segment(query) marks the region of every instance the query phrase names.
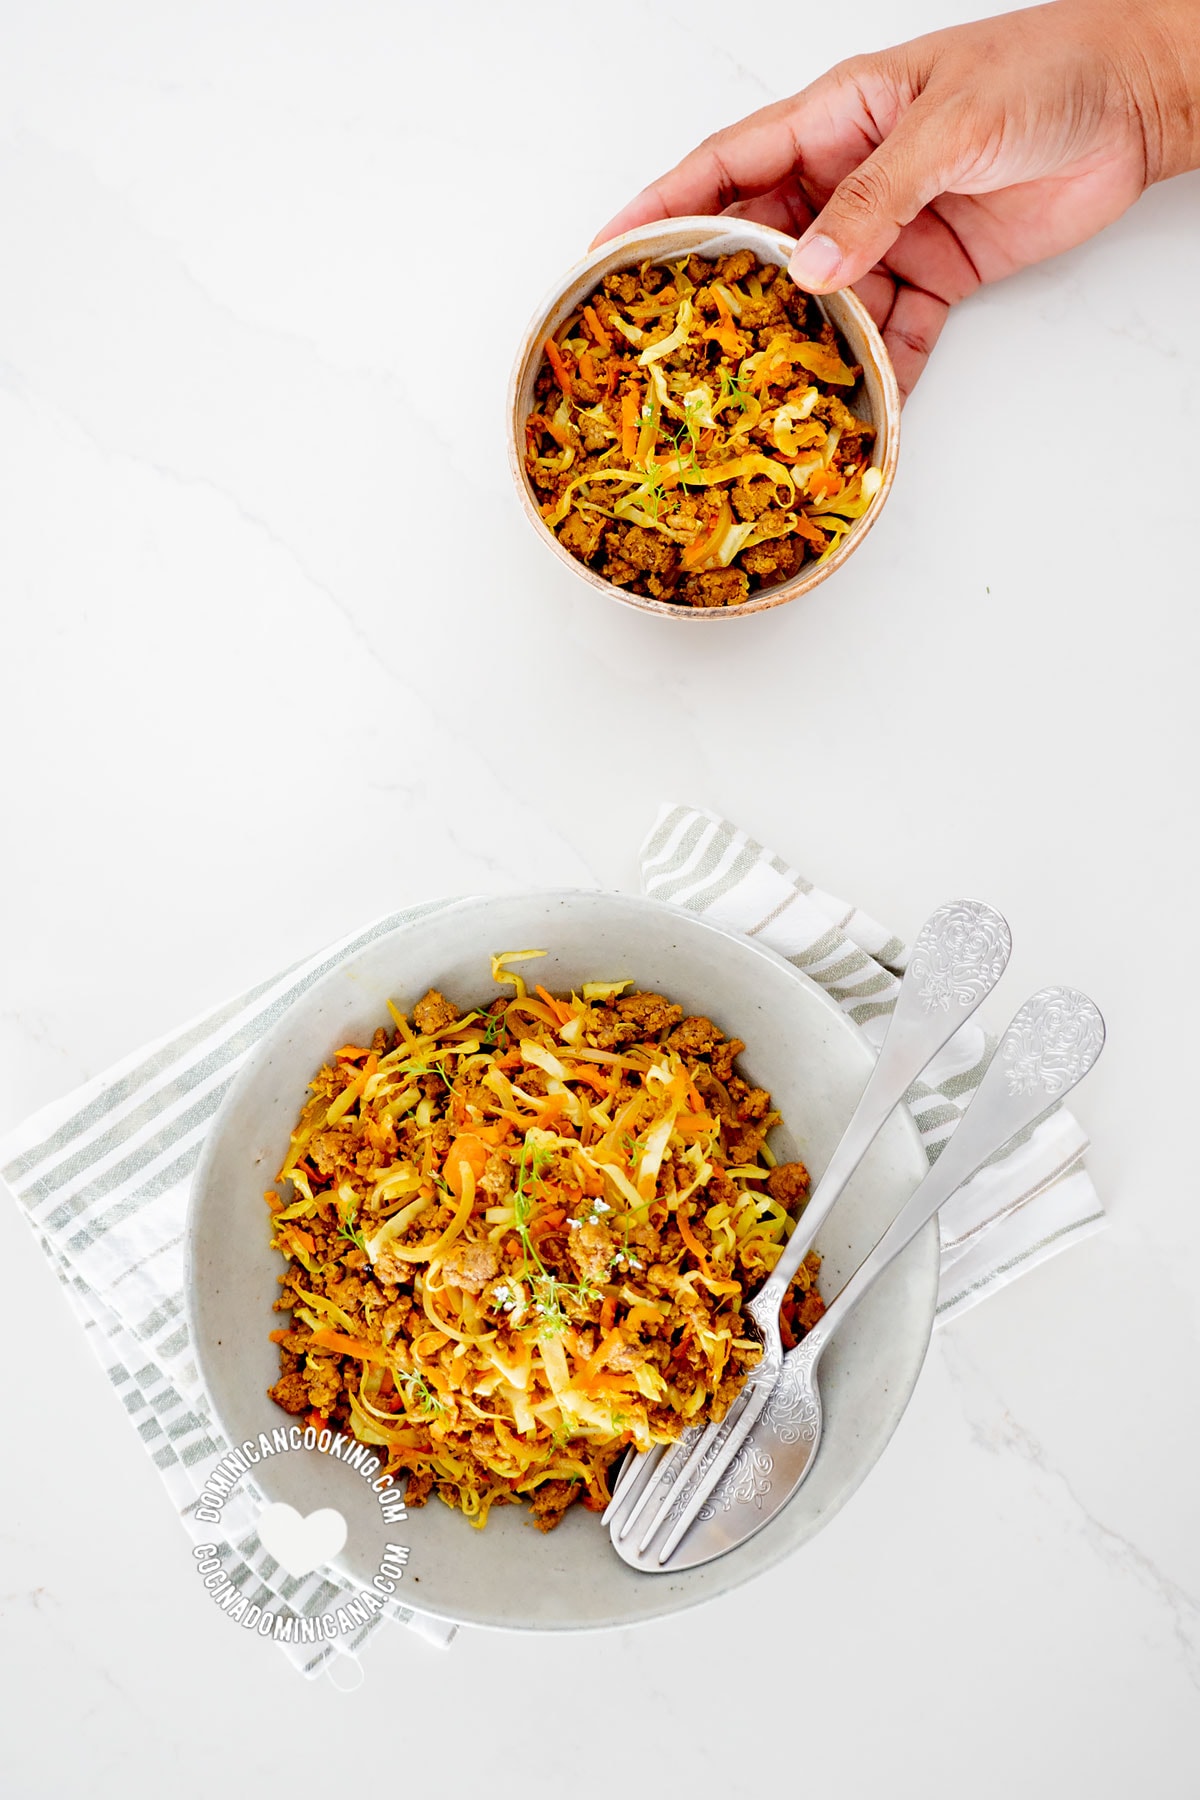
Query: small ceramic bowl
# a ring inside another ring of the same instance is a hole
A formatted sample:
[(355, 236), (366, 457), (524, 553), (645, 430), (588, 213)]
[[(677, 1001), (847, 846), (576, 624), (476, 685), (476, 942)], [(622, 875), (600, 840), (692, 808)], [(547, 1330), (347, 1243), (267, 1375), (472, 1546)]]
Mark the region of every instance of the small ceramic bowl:
[[(666, 904), (614, 894), (569, 891), (461, 901), (370, 941), (308, 989), (274, 1024), (235, 1081), (211, 1130), (194, 1182), (187, 1233), (186, 1295), (193, 1349), (216, 1416), (230, 1444), (240, 1445), (292, 1423), (265, 1395), (278, 1373), (277, 1347), (268, 1340), (283, 1261), (271, 1248), (264, 1195), (283, 1159), (310, 1080), (342, 1043), (368, 1041), (393, 1001), (407, 1010), (433, 984), (464, 1007), (494, 998), (489, 956), (517, 946), (545, 946), (536, 978), (552, 990), (578, 990), (586, 979), (629, 977), (744, 1038), (743, 1073), (770, 1090), (784, 1120), (771, 1139), (779, 1158), (802, 1157), (819, 1178), (853, 1109), (874, 1060), (864, 1037), (826, 993), (775, 953)], [(822, 1363), (824, 1438), (811, 1475), (792, 1502), (758, 1535), (710, 1564), (677, 1574), (643, 1575), (619, 1559), (597, 1517), (577, 1506), (548, 1537), (532, 1527), (526, 1507), (495, 1508), (482, 1531), (435, 1499), (391, 1530), (411, 1552), (400, 1598), (426, 1613), (480, 1625), (547, 1631), (631, 1625), (704, 1601), (766, 1571), (820, 1530), (853, 1492), (887, 1444), (915, 1385), (930, 1333), (938, 1282), (938, 1233), (931, 1223), (887, 1270), (831, 1345)], [(928, 1167), (913, 1121), (902, 1106), (889, 1120), (818, 1236), (824, 1293), (836, 1295)], [(350, 1534), (334, 1566), (344, 1579), (369, 1590), (385, 1538), (378, 1502), (364, 1481), (329, 1455), (310, 1450), (258, 1461), (252, 1475), (259, 1494), (304, 1512), (332, 1506), (343, 1512)]]
[(630, 607), (670, 618), (707, 620), (739, 617), (768, 610), (804, 595), (844, 565), (877, 519), (892, 485), (897, 459), (901, 402), (895, 374), (881, 336), (861, 301), (850, 289), (818, 298), (816, 302), (844, 339), (854, 360), (863, 367), (862, 381), (850, 396), (849, 405), (875, 427), (872, 464), (880, 470), (881, 486), (864, 516), (853, 524), (834, 552), (822, 560), (806, 562), (789, 580), (754, 591), (744, 603), (728, 607), (696, 607), (634, 594), (604, 578), (565, 550), (541, 514), (539, 499), (524, 469), (525, 422), (533, 406), (534, 384), (543, 360), (545, 340), (606, 275), (651, 262), (665, 262), (694, 252), (707, 260), (747, 248), (762, 262), (787, 266), (796, 241), (773, 228), (737, 218), (686, 217), (649, 224), (607, 242), (575, 266), (539, 307), (522, 341), (508, 389), (509, 460), (520, 501), (534, 529), (565, 565), (597, 592)]

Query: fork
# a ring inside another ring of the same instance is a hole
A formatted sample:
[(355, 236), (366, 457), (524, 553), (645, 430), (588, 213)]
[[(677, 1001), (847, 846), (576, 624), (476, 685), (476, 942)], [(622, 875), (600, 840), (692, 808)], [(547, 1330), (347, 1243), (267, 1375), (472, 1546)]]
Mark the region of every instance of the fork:
[(1011, 934), (1002, 914), (981, 901), (964, 899), (945, 903), (932, 914), (918, 933), (882, 1046), (852, 1118), (777, 1265), (744, 1314), (761, 1337), (764, 1353), (720, 1423), (689, 1429), (671, 1445), (658, 1446), (627, 1460), (603, 1518), (617, 1547), (644, 1521), (639, 1550), (645, 1550), (686, 1489), (690, 1522), (737, 1453), (776, 1384), (783, 1359), (778, 1313), (787, 1289), (823, 1223), (882, 1126), (925, 1067), (1000, 980), (1011, 954)]
[(671, 1531), (654, 1547), (618, 1544), (623, 1559), (647, 1573), (676, 1572), (704, 1564), (745, 1542), (777, 1516), (811, 1472), (821, 1439), (822, 1411), (816, 1366), (830, 1341), (882, 1273), (954, 1193), (1017, 1134), (1031, 1128), (1089, 1072), (1104, 1046), (1104, 1021), (1090, 998), (1070, 988), (1052, 987), (1033, 995), (1012, 1019), (965, 1114), (929, 1172), (886, 1231), (801, 1343), (784, 1357), (781, 1377), (740, 1453), (706, 1494), (683, 1490), (670, 1511)]

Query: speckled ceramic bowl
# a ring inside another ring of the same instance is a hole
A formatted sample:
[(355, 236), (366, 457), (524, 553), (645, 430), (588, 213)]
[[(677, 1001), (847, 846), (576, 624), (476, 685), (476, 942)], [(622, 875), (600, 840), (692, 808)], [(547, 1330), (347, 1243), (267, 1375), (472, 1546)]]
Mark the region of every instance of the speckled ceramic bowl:
[[(309, 1080), (341, 1044), (366, 1039), (387, 1017), (388, 998), (408, 1009), (432, 983), (464, 1006), (493, 998), (489, 955), (516, 946), (546, 946), (537, 978), (552, 990), (578, 989), (586, 979), (627, 977), (711, 1018), (749, 1046), (740, 1062), (748, 1078), (769, 1088), (785, 1120), (771, 1138), (779, 1157), (801, 1156), (820, 1175), (865, 1084), (873, 1058), (864, 1038), (827, 994), (772, 952), (662, 903), (596, 892), (560, 892), (464, 901), (375, 940), (319, 981), (282, 1016), (231, 1089), (211, 1132), (194, 1184), (188, 1230), (187, 1299), (195, 1354), (218, 1420), (234, 1445), (292, 1423), (265, 1395), (279, 1368), (270, 1332), (282, 1261), (271, 1249), (263, 1194), (281, 1163)], [(336, 1506), (348, 1520), (349, 1538), (334, 1567), (347, 1579), (368, 1587), (388, 1538), (411, 1550), (401, 1598), (432, 1615), (488, 1626), (550, 1631), (628, 1625), (694, 1605), (768, 1570), (818, 1532), (854, 1491), (891, 1437), (916, 1382), (932, 1324), (938, 1276), (938, 1233), (932, 1223), (885, 1273), (830, 1347), (821, 1365), (826, 1430), (813, 1473), (791, 1504), (751, 1541), (709, 1565), (677, 1575), (641, 1575), (618, 1558), (596, 1516), (576, 1506), (551, 1535), (536, 1531), (525, 1508), (496, 1508), (482, 1532), (436, 1500), (386, 1530), (367, 1482), (317, 1450), (274, 1456), (255, 1469), (257, 1490), (304, 1512)], [(837, 1292), (922, 1176), (927, 1164), (915, 1128), (903, 1107), (890, 1120), (818, 1238), (826, 1294)]]
[(600, 595), (646, 612), (681, 620), (730, 619), (763, 612), (800, 597), (840, 569), (854, 553), (878, 517), (892, 485), (897, 460), (901, 403), (896, 377), (881, 336), (859, 298), (849, 289), (818, 299), (819, 306), (845, 339), (853, 359), (863, 367), (863, 379), (848, 400), (853, 410), (870, 418), (876, 432), (871, 463), (880, 470), (881, 486), (872, 504), (825, 560), (804, 563), (791, 579), (754, 591), (744, 603), (731, 607), (697, 607), (636, 595), (612, 583), (571, 555), (542, 517), (539, 501), (524, 468), (525, 422), (532, 408), (534, 387), (546, 339), (606, 275), (651, 261), (661, 262), (694, 252), (708, 259), (747, 247), (763, 262), (787, 265), (796, 241), (770, 227), (735, 218), (687, 217), (650, 224), (611, 240), (576, 264), (538, 309), (522, 341), (510, 380), (508, 407), (510, 464), (521, 505), (538, 535), (578, 578)]

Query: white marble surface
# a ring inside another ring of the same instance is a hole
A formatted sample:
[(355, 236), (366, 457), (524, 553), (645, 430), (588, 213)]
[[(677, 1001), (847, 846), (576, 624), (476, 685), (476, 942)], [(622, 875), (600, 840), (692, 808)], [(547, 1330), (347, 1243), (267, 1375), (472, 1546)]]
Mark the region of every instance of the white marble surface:
[(778, 1577), (678, 1622), (613, 1637), (544, 1641), (468, 1634), (444, 1657), (397, 1631), (374, 1647), (358, 1694), (313, 1690), (204, 1603), (164, 1494), (18, 1215), (0, 1211), (5, 1388), (0, 1787), (15, 1796), (341, 1790), (352, 1770), (440, 1791), (446, 1759), (493, 1795), (601, 1795), (634, 1769), (639, 1791), (921, 1796), (1193, 1796), (1200, 1736), (1200, 1555), (1195, 1528), (1200, 1347), (1190, 954), (1196, 889), (1197, 627), (1194, 510), (1200, 467), (1200, 184), (1157, 190), (1101, 241), (980, 297), (955, 316), (906, 415), (900, 479), (868, 547), (806, 603), (739, 624), (692, 629), (597, 605), (535, 542), (508, 489), (501, 406), (511, 349), (537, 297), (623, 197), (713, 126), (797, 86), (842, 52), (967, 16), (959, 0), (864, 0), (831, 31), (794, 4), (415, 5), (389, 0), (13, 3), (0, 12), (0, 571), (4, 611), (0, 1129), (161, 1030), (370, 915), (430, 893), (554, 882), (629, 884), (637, 841), (663, 794), (729, 811), (828, 885), (908, 932), (947, 893), (977, 890), (1005, 907), (1017, 937), (1012, 990), (1064, 978), (1095, 992), (1111, 1022), (1107, 1058), (1079, 1097), (1112, 1227), (940, 1333), (896, 1442), (852, 1506)]

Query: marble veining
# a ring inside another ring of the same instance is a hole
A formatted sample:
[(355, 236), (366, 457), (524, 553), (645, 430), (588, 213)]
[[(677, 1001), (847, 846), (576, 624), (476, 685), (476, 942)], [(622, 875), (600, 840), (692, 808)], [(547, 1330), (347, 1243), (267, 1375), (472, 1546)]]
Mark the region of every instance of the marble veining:
[[(203, 1602), (163, 1490), (15, 1207), (0, 1206), (8, 1476), (0, 1544), (0, 1670), (17, 1732), (0, 1747), (0, 1788), (19, 1796), (157, 1796), (165, 1768), (183, 1800), (249, 1781), (336, 1793), (385, 1708), (420, 1786), (438, 1778), (422, 1747), (468, 1728), (496, 1795), (609, 1792), (616, 1770), (673, 1790), (749, 1792), (746, 1736), (697, 1701), (703, 1669), (757, 1670), (770, 1715), (804, 1720), (803, 1756), (787, 1730), (754, 1751), (753, 1784), (859, 1795), (1191, 1800), (1200, 1741), (1200, 1556), (1195, 1532), (1200, 1335), (1188, 898), (1200, 889), (1189, 774), (1196, 767), (1200, 633), (1188, 499), (1200, 479), (1197, 179), (1154, 192), (1104, 238), (978, 296), (953, 317), (905, 414), (896, 491), (863, 552), (802, 605), (701, 631), (602, 605), (537, 543), (510, 494), (502, 421), (509, 358), (537, 301), (619, 203), (721, 122), (800, 87), (838, 57), (966, 17), (971, 9), (865, 1), (827, 30), (786, 1), (609, 0), (602, 12), (363, 1), (186, 6), (46, 0), (0, 20), (0, 581), (5, 629), (0, 727), (0, 1131), (163, 1031), (373, 916), (433, 894), (534, 885), (631, 885), (639, 840), (664, 796), (723, 810), (818, 882), (909, 935), (939, 899), (979, 891), (1012, 923), (1014, 964), (985, 1021), (996, 1030), (1025, 995), (1052, 981), (1093, 992), (1109, 1023), (1109, 1048), (1077, 1100), (1111, 1227), (940, 1330), (890, 1451), (837, 1522), (770, 1579), (652, 1630), (568, 1641), (462, 1635), (445, 1659), (398, 1631), (372, 1646), (360, 1695), (317, 1693)], [(516, 1695), (539, 1697), (535, 1771), (510, 1760)], [(580, 1754), (596, 1704), (615, 1760)], [(614, 1691), (639, 1704), (613, 1728)]]

